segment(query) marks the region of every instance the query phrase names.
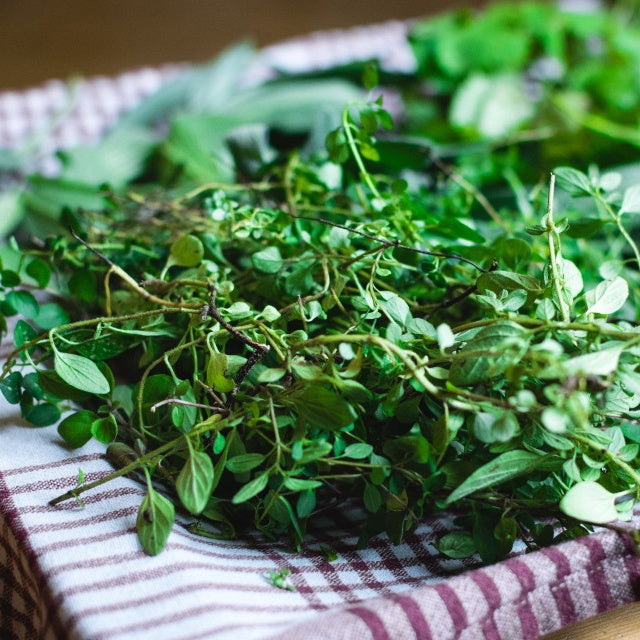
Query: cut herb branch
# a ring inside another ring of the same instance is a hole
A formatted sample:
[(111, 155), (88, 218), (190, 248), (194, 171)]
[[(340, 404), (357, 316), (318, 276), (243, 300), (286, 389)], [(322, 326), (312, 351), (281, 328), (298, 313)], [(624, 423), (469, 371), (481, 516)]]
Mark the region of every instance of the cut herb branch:
[[(137, 517), (138, 536), (147, 553), (158, 554), (167, 542), (177, 508), (198, 518), (188, 529), (208, 537), (234, 537), (250, 526), (300, 549), (308, 527), (325, 510), (359, 502), (364, 507), (360, 543), (385, 532), (395, 543), (410, 535), (424, 516), (458, 509), (460, 530), (442, 537), (437, 548), (454, 558), (478, 553), (487, 563), (508, 555), (517, 536), (531, 549), (591, 531), (591, 525), (629, 518), (640, 489), (640, 362), (638, 221), (640, 189), (615, 172), (548, 165), (567, 140), (582, 162), (598, 160), (591, 149), (610, 152), (613, 138), (635, 144), (628, 131), (640, 111), (640, 101), (627, 112), (601, 89), (611, 64), (637, 66), (638, 60), (610, 36), (612, 25), (636, 39), (637, 28), (618, 24), (614, 13), (598, 14), (597, 26), (577, 25), (576, 18), (545, 5), (498, 5), (472, 20), (456, 14), (410, 35), (417, 59), (435, 94), (425, 97), (423, 78), (394, 78), (408, 108), (398, 131), (380, 99), (367, 102), (346, 82), (333, 85), (332, 122), (318, 116), (297, 82), (261, 86), (265, 111), (254, 97), (233, 115), (182, 113), (173, 118), (166, 137), (134, 160), (130, 174), (110, 174), (101, 150), (70, 151), (60, 179), (29, 178), (23, 195), (30, 207), (19, 243), (12, 239), (0, 255), (0, 327), (15, 316), (14, 347), (0, 375), (0, 391), (34, 426), (54, 425), (71, 449), (95, 439), (105, 444), (116, 471), (97, 480), (69, 479), (73, 488), (50, 501), (53, 506), (126, 474), (145, 479), (146, 493)], [(582, 129), (577, 133), (550, 106), (580, 111), (579, 91), (594, 93), (599, 126), (572, 112)], [(61, 231), (32, 245), (25, 239), (53, 200)], [(569, 78), (545, 78), (531, 52), (563, 57)], [(592, 29), (612, 56), (595, 64), (584, 34)], [(100, 175), (113, 186), (99, 189), (87, 181), (82, 158)], [(273, 586), (288, 589), (286, 569), (268, 575)], [(555, 40), (535, 30), (534, 22), (556, 29)], [(554, 527), (538, 516), (557, 516)], [(551, 40), (567, 45), (548, 52)]]

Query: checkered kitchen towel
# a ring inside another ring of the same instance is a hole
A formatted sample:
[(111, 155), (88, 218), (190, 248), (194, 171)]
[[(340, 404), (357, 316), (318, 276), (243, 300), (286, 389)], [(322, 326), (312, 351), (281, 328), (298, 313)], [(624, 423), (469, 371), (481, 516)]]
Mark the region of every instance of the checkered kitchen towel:
[[(151, 559), (140, 550), (135, 534), (135, 515), (144, 489), (134, 480), (121, 478), (86, 495), (84, 509), (70, 501), (55, 508), (47, 505), (49, 499), (74, 485), (79, 467), (91, 481), (111, 471), (99, 445), (87, 445), (80, 454), (67, 451), (54, 429), (35, 429), (22, 424), (13, 406), (0, 405), (0, 638), (10, 640), (172, 640), (268, 638), (318, 640), (356, 639), (511, 640), (530, 639), (640, 597), (640, 561), (630, 540), (609, 530), (527, 555), (520, 544), (511, 559), (483, 569), (477, 559), (453, 560), (440, 556), (433, 545), (440, 536), (454, 528), (450, 517), (427, 519), (405, 543), (396, 547), (383, 537), (375, 538), (366, 550), (355, 550), (356, 537), (349, 513), (333, 513), (321, 529), (311, 532), (309, 548), (296, 555), (256, 534), (238, 541), (215, 541), (193, 535), (186, 529), (189, 519), (179, 518), (164, 553)], [(321, 35), (266, 49), (255, 78), (266, 77), (272, 68), (309, 69), (377, 55), (396, 68), (410, 69), (411, 57), (404, 43), (405, 25), (395, 23)], [(120, 114), (181, 70), (170, 67), (128, 73), (115, 78), (88, 80), (77, 86), (72, 109), (52, 127), (47, 149), (94, 141)], [(0, 147), (20, 144), (65, 107), (70, 91), (63, 83), (51, 82), (35, 90), (0, 94)], [(276, 589), (264, 577), (269, 570), (290, 569), (293, 591)], [(337, 552), (337, 560), (328, 561), (325, 550)]]

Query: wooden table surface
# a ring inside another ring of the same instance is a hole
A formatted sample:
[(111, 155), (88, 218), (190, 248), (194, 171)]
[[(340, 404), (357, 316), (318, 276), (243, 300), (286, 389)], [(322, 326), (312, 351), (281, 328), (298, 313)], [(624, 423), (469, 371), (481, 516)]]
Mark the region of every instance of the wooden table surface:
[[(242, 38), (250, 38), (260, 46), (313, 31), (415, 17), (458, 6), (462, 0), (348, 0), (317, 0), (313, 3), (294, 0), (53, 0), (1, 0), (0, 6), (0, 90), (32, 86), (51, 78), (67, 78), (73, 75), (112, 74), (139, 66), (174, 62), (207, 60), (226, 46)], [(471, 0), (468, 4), (477, 4), (480, 0)]]
[(640, 603), (632, 603), (577, 623), (563, 630), (544, 636), (543, 640), (640, 640)]

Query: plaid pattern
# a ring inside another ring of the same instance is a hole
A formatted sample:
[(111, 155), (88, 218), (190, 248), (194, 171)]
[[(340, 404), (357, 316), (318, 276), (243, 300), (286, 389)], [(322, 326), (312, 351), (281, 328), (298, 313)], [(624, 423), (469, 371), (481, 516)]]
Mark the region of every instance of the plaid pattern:
[[(55, 508), (47, 505), (48, 499), (72, 487), (79, 467), (90, 481), (111, 471), (99, 445), (86, 445), (80, 455), (67, 452), (53, 428), (39, 430), (22, 426), (14, 407), (0, 404), (0, 635), (3, 639), (86, 640), (184, 640), (237, 638), (312, 639), (528, 640), (640, 597), (640, 561), (630, 540), (609, 530), (527, 555), (521, 543), (509, 560), (483, 568), (477, 559), (451, 560), (437, 554), (434, 544), (441, 535), (454, 529), (451, 516), (427, 519), (404, 544), (395, 547), (384, 537), (375, 538), (366, 550), (355, 550), (357, 513), (333, 512), (310, 536), (310, 544), (302, 554), (293, 554), (256, 534), (237, 541), (216, 541), (192, 535), (185, 527), (191, 520), (180, 515), (163, 554), (151, 559), (140, 550), (135, 535), (135, 517), (144, 489), (135, 481), (122, 477), (84, 496), (84, 509), (70, 501)], [(40, 167), (45, 171), (55, 172), (53, 149), (93, 141), (124, 111), (180, 71), (167, 66), (81, 82), (74, 88), (56, 81), (28, 91), (0, 94), (0, 146), (19, 146), (48, 126)], [(392, 23), (340, 33), (320, 34), (267, 49), (258, 66), (248, 72), (249, 81), (258, 82), (279, 69), (295, 71), (380, 56), (388, 68), (411, 70), (412, 61), (404, 40), (406, 24)], [(289, 568), (295, 591), (278, 590), (264, 578), (267, 570)], [(338, 553), (338, 560), (327, 562), (324, 549)]]

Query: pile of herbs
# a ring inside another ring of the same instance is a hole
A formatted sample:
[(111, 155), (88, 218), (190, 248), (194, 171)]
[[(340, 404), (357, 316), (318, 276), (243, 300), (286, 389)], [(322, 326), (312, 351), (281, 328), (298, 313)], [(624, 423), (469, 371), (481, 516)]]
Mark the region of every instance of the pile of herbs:
[[(419, 66), (416, 74), (383, 74), (380, 80), (401, 94), (404, 108), (395, 126), (377, 93), (375, 67), (360, 64), (305, 78), (279, 78), (256, 88), (239, 87), (238, 79), (254, 53), (238, 46), (212, 65), (186, 73), (128, 115), (97, 147), (66, 150), (58, 177), (23, 176), (34, 147), (3, 154), (5, 193), (0, 201), (5, 232), (19, 225), (2, 250), (0, 320), (13, 319), (14, 348), (0, 376), (1, 393), (34, 426), (54, 425), (69, 447), (81, 447), (93, 438), (105, 444), (116, 470), (110, 477), (79, 485), (51, 502), (60, 503), (120, 475), (136, 473), (148, 486), (136, 526), (146, 552), (161, 552), (171, 529), (176, 507), (194, 516), (190, 529), (208, 536), (236, 536), (249, 526), (300, 548), (307, 530), (327, 508), (362, 504), (361, 545), (382, 532), (398, 543), (426, 516), (454, 509), (460, 529), (438, 541), (440, 551), (456, 558), (478, 552), (486, 562), (505, 557), (518, 537), (532, 548), (589, 532), (591, 525), (629, 519), (640, 490), (640, 329), (638, 325), (640, 185), (635, 183), (640, 107), (640, 34), (630, 5), (578, 17), (545, 4), (492, 6), (477, 17), (462, 11), (416, 25), (410, 37)], [(349, 80), (361, 73), (368, 95)], [(614, 160), (628, 166), (603, 170)]]

